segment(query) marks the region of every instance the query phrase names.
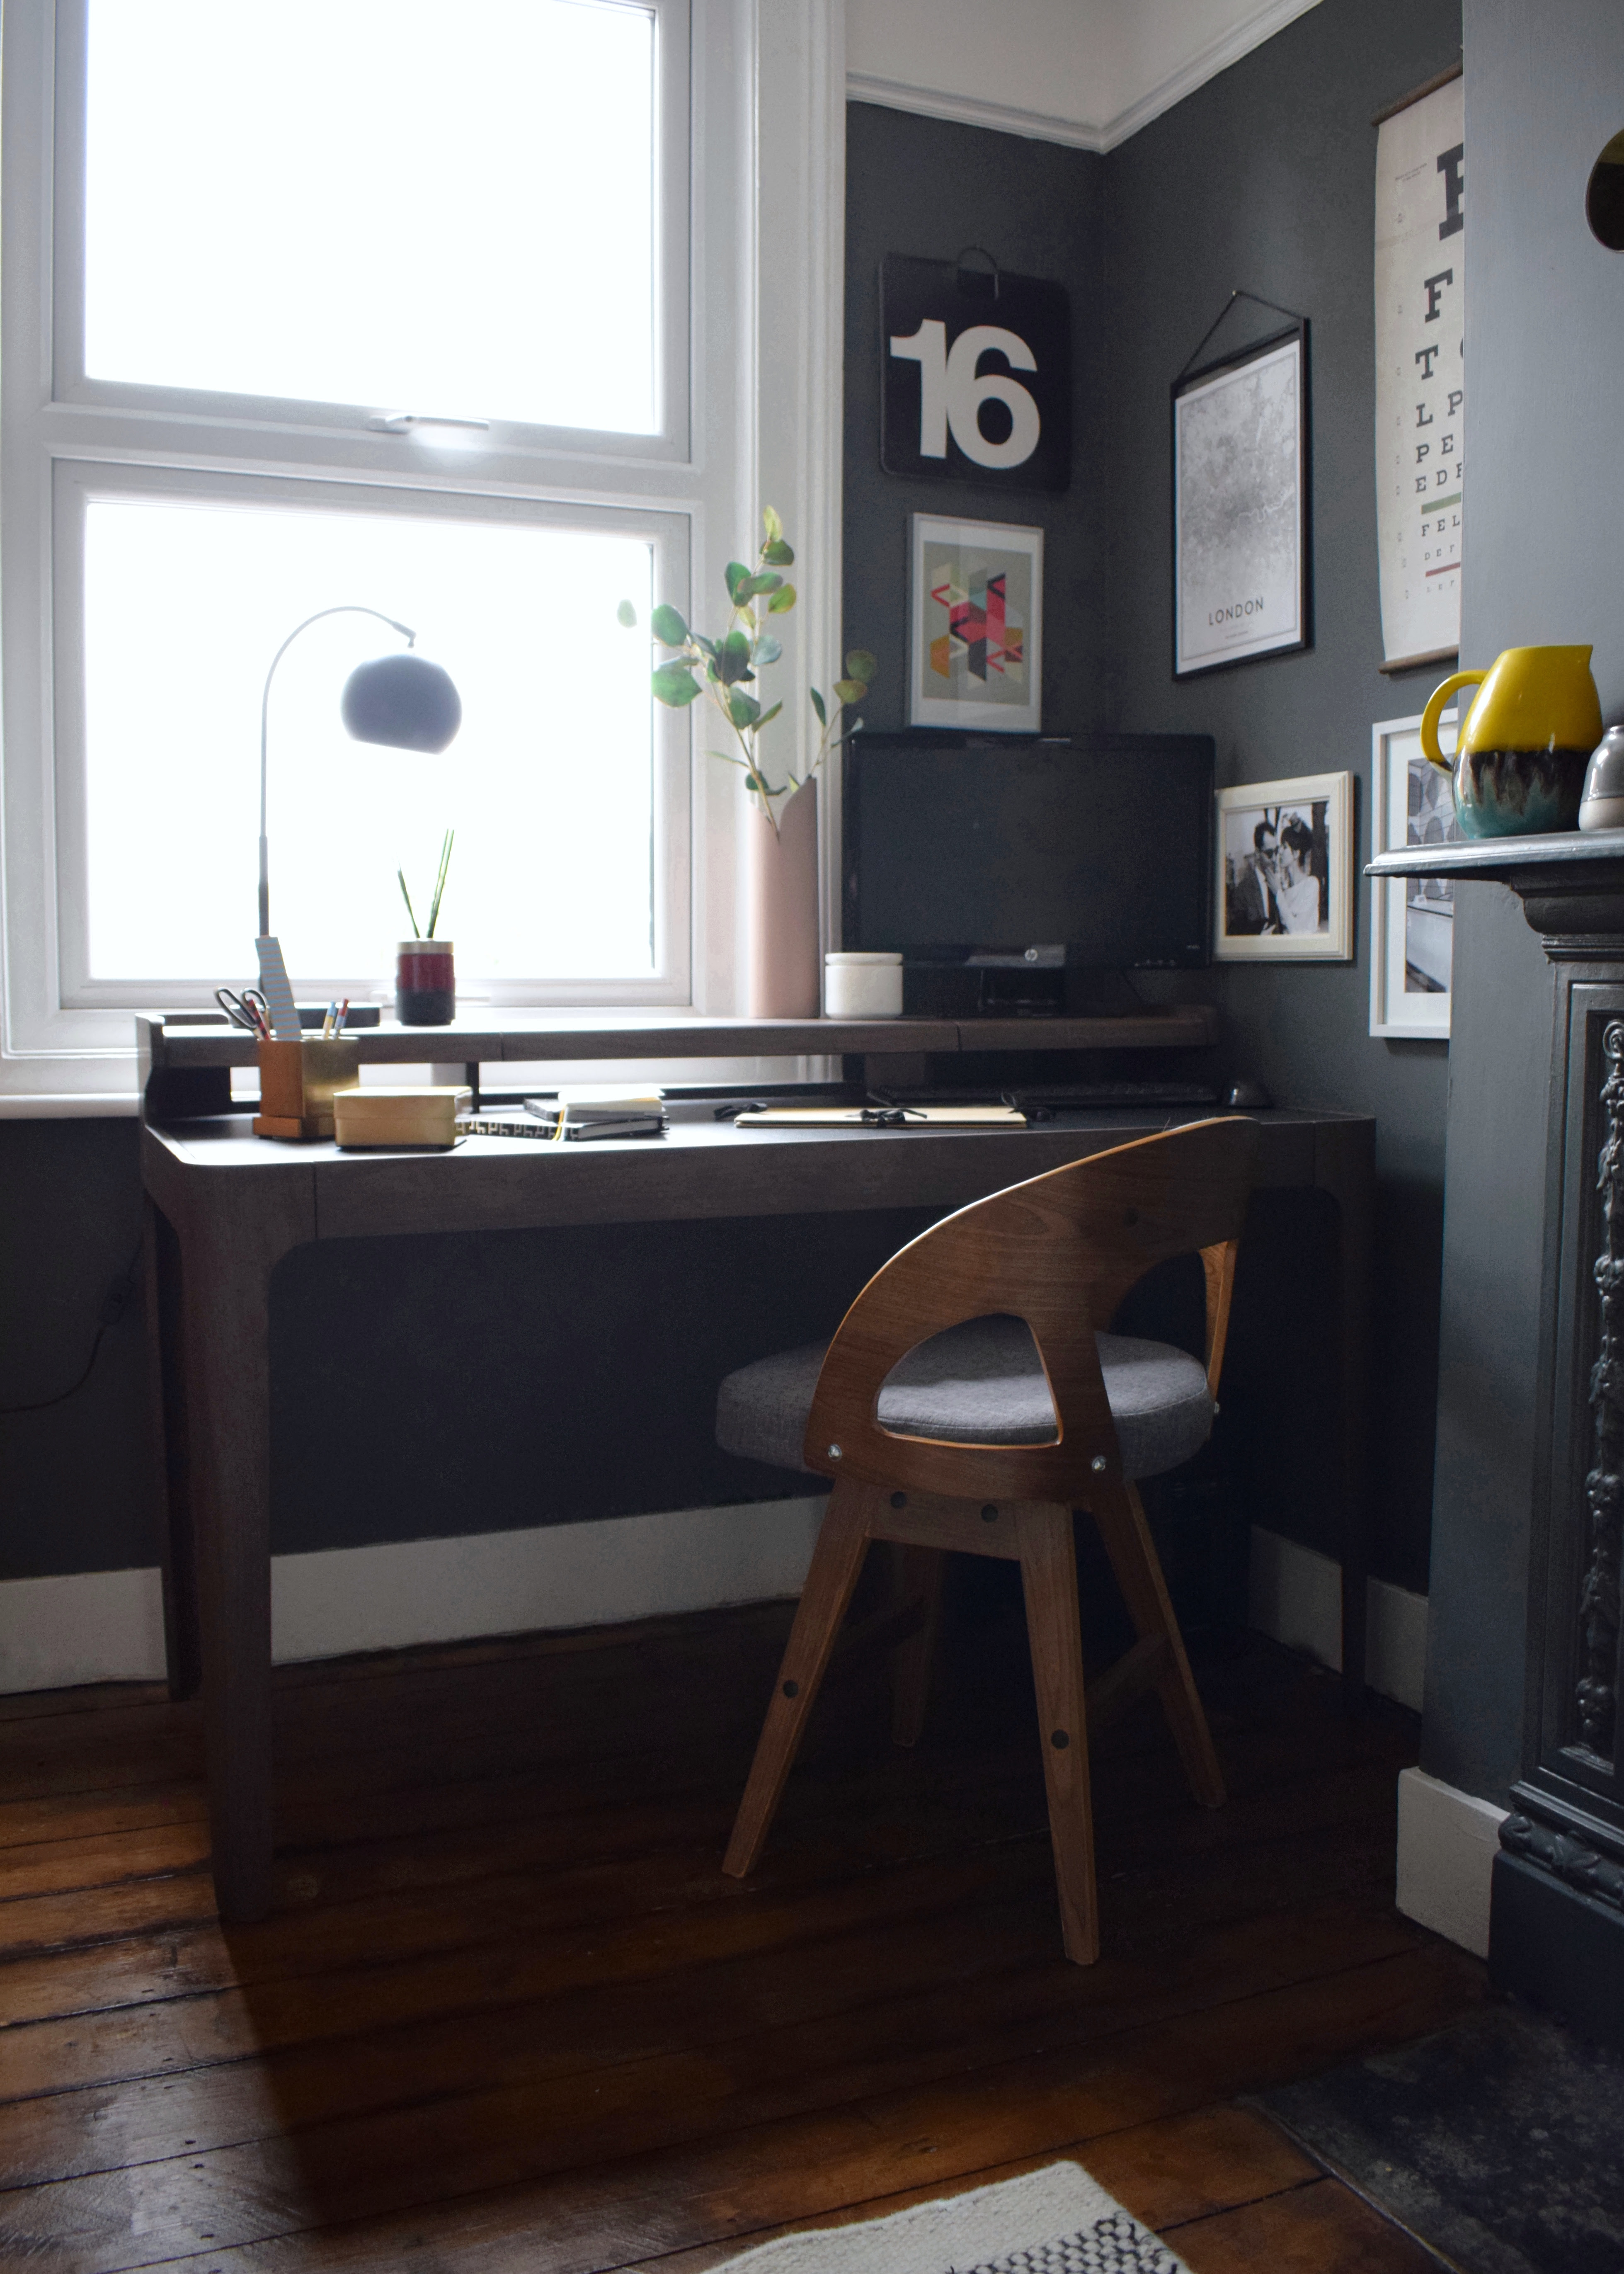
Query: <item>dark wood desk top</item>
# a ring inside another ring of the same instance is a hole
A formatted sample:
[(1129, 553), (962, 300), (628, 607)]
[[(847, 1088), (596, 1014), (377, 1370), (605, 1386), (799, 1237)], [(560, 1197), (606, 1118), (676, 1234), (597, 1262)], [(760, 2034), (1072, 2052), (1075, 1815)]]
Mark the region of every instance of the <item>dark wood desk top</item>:
[[(548, 1145), (520, 1139), (469, 1138), (451, 1152), (342, 1152), (331, 1141), (297, 1146), (253, 1138), (247, 1114), (144, 1129), (145, 1180), (163, 1206), (184, 1216), (207, 1187), (290, 1205), (311, 1227), (304, 1238), (329, 1239), (386, 1234), (841, 1211), (904, 1205), (954, 1208), (990, 1191), (1162, 1128), (1208, 1118), (1214, 1108), (1071, 1111), (1024, 1130), (899, 1128), (740, 1130), (714, 1119), (708, 1105), (674, 1105), (665, 1138)], [(1336, 1181), (1325, 1171), (1326, 1148), (1374, 1128), (1369, 1117), (1274, 1109), (1256, 1115), (1263, 1131), (1259, 1182), (1277, 1186)]]

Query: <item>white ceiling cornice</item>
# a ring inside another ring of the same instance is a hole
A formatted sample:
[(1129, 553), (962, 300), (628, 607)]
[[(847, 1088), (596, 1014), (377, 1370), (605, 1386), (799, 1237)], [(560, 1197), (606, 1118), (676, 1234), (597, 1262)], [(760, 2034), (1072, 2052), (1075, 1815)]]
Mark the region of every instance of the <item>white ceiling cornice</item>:
[[(989, 51), (980, 0), (848, 0), (848, 95), (855, 100), (1101, 153), (1109, 151), (1313, 6), (1319, 0), (1007, 0), (997, 19), (999, 42)], [(963, 71), (950, 68), (959, 56), (966, 59)]]
[(1109, 147), (1098, 126), (940, 89), (917, 87), (856, 72), (847, 72), (847, 97), (893, 109), (1099, 152)]

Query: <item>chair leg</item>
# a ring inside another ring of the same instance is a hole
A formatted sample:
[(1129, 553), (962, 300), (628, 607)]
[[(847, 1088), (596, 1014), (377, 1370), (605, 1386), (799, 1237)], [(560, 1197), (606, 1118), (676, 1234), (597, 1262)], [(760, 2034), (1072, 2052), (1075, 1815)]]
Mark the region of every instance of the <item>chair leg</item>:
[(768, 1834), (869, 1546), (868, 1517), (872, 1489), (839, 1480), (832, 1489), (723, 1864), (726, 1873), (743, 1879), (755, 1868)]
[(1019, 1510), (1019, 1557), (1041, 1739), (1046, 1784), (1064, 1949), (1068, 1957), (1080, 1965), (1094, 1962), (1100, 1948), (1076, 1565), (1071, 1511), (1064, 1506), (1028, 1503)]
[(924, 1619), (920, 1630), (896, 1648), (892, 1663), (893, 1712), (892, 1741), (899, 1746), (913, 1747), (920, 1737), (926, 1709), (941, 1609), (945, 1558), (941, 1550), (895, 1543), (891, 1548), (896, 1599), (899, 1608), (918, 1601)]
[(1203, 1707), (1195, 1685), (1139, 1492), (1129, 1483), (1117, 1493), (1099, 1493), (1091, 1510), (1139, 1635), (1164, 1638), (1170, 1656), (1167, 1669), (1156, 1686), (1193, 1797), (1203, 1806), (1216, 1807), (1223, 1803), (1227, 1793)]

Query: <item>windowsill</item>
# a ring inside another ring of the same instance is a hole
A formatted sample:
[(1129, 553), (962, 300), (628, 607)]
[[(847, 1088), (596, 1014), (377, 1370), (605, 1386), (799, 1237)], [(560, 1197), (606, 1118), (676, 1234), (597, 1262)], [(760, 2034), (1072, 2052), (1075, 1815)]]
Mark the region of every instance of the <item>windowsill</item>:
[(135, 1118), (139, 1108), (139, 1094), (133, 1088), (127, 1091), (67, 1093), (0, 1094), (0, 1120), (48, 1118)]

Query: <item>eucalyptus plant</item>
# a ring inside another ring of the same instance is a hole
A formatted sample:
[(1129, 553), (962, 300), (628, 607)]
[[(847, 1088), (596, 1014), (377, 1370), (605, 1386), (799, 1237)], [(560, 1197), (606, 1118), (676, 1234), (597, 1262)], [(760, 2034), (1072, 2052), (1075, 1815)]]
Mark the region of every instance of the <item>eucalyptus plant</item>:
[[(847, 711), (864, 698), (879, 666), (867, 651), (853, 650), (845, 658), (845, 675), (834, 681), (832, 707), (816, 686), (808, 691), (821, 735), (811, 764), (800, 778), (791, 771), (778, 787), (770, 783), (762, 759), (759, 737), (784, 709), (781, 700), (763, 708), (758, 674), (781, 659), (783, 649), (770, 623), (796, 605), (796, 588), (781, 574), (795, 561), (778, 513), (769, 506), (763, 514), (765, 534), (754, 568), (738, 561), (728, 562), (725, 574), (730, 611), (724, 629), (715, 640), (691, 629), (677, 608), (663, 603), (651, 613), (650, 627), (655, 641), (673, 653), (652, 671), (652, 693), (665, 706), (680, 710), (707, 696), (738, 747), (710, 754), (745, 771), (747, 790), (778, 833), (777, 802), (794, 794), (830, 754), (861, 729), (861, 718), (846, 722)], [(635, 627), (637, 611), (625, 600), (617, 613), (623, 626)]]

